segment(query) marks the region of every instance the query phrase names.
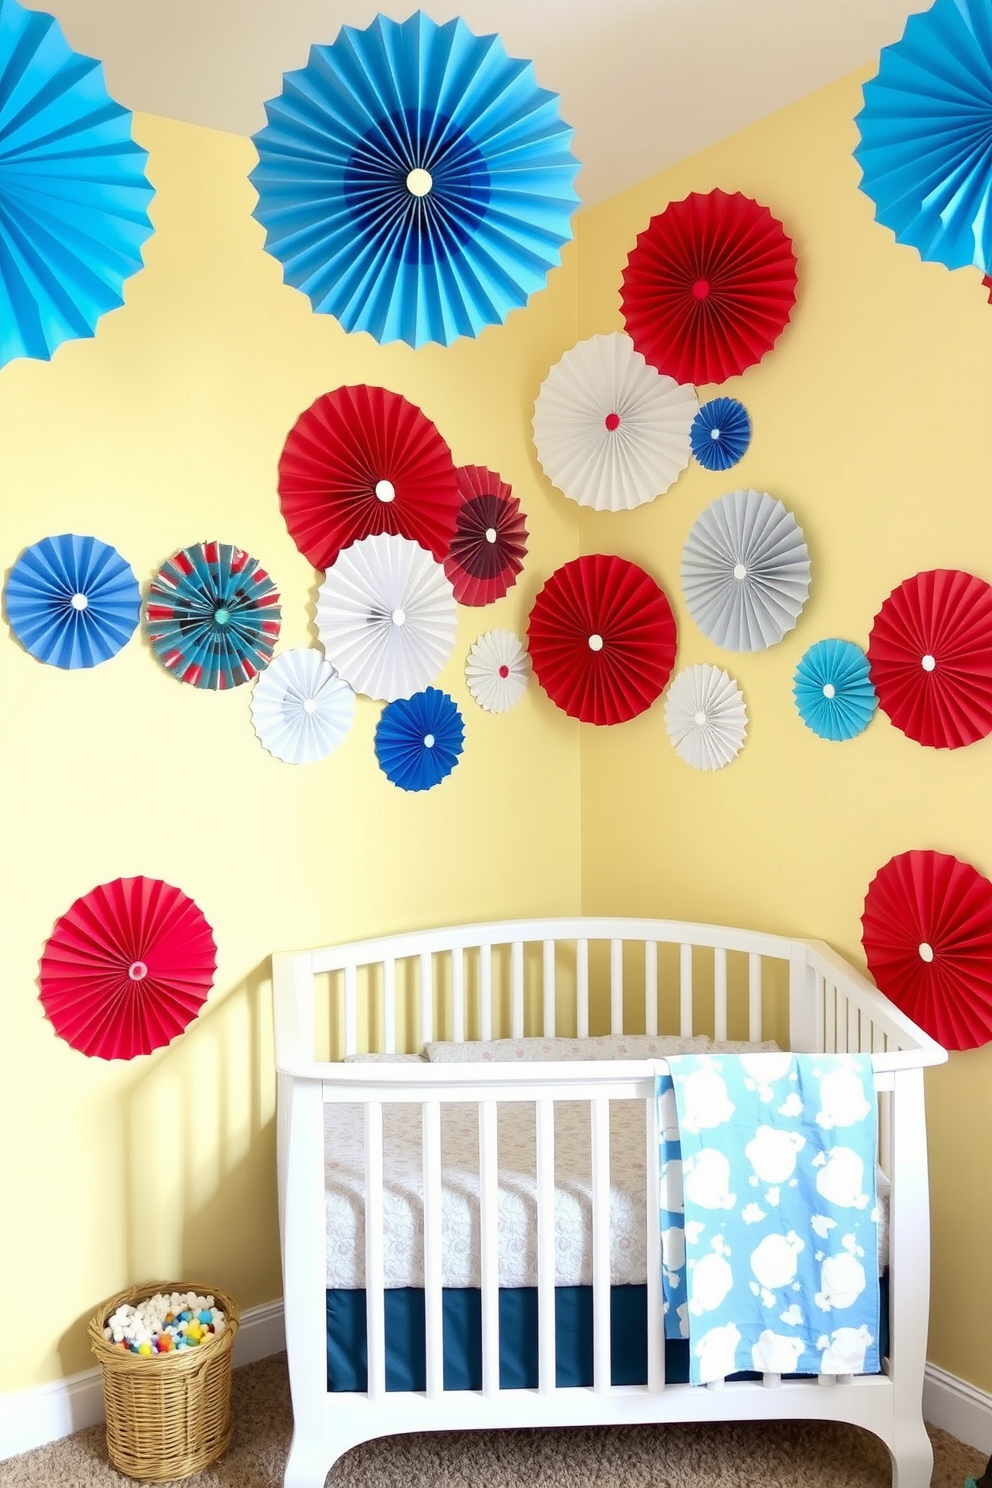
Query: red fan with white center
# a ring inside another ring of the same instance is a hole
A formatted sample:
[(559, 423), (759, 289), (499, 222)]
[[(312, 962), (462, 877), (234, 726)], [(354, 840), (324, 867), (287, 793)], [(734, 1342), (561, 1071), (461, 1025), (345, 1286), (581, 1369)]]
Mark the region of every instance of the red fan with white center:
[(920, 573), (899, 585), (887, 598), (873, 623), (868, 648), (871, 680), (877, 691), (880, 706), (897, 728), (920, 744), (936, 748), (959, 748), (992, 734), (992, 585), (964, 571), (938, 569)]
[(615, 556), (591, 555), (578, 558), (558, 569), (539, 593), (531, 612), (528, 630), (528, 648), (537, 680), (553, 702), (570, 716), (599, 726), (624, 722), (645, 711), (661, 693), (674, 667), (677, 644), (676, 625), (669, 601), (654, 579), (632, 562)]
[(444, 561), (445, 572), (452, 584), (456, 601), (467, 606), (483, 606), (503, 596), (514, 583), (523, 566), (528, 535), (524, 517), (509, 485), (497, 474), (483, 467), (465, 465), (455, 471), (462, 500), (448, 554)]
[(717, 189), (706, 194), (692, 193), (653, 217), (630, 254), (622, 279), (621, 302), (626, 329), (636, 348), (651, 365), (680, 383), (721, 383), (761, 360), (777, 341), (789, 320), (796, 298), (796, 262), (791, 241), (768, 209), (739, 193), (729, 194)]
[(862, 918), (863, 943), (869, 967), (880, 990), (942, 1046), (956, 1050), (976, 1048), (992, 1039), (992, 883), (974, 868), (952, 856), (932, 851), (910, 851), (894, 857), (880, 869), (869, 887)]
[(40, 999), (56, 1033), (80, 1053), (101, 1058), (129, 1060), (166, 1045), (185, 1030), (205, 1002), (216, 970), (216, 948), (211, 928), (197, 904), (178, 889), (159, 880), (139, 877), (104, 883), (77, 900), (56, 924), (40, 963)]
[(329, 569), (341, 550), (371, 535), (392, 534), (411, 539), (443, 562), (449, 548), (461, 502), (451, 452), (436, 428), (423, 412), (398, 394), (377, 386), (343, 386), (318, 398), (298, 419), (286, 440), (280, 460), (278, 486), (282, 513), (295, 544), (317, 569)]

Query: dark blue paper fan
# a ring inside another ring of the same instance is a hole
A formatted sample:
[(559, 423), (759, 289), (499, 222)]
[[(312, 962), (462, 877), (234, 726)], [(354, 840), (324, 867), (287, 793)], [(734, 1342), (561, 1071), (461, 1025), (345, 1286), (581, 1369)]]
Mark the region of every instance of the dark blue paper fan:
[(690, 443), (693, 456), (707, 470), (724, 471), (737, 463), (747, 450), (751, 437), (751, 422), (747, 411), (739, 401), (725, 397), (718, 397), (702, 405), (693, 420), (690, 430)]
[(250, 176), (260, 198), (253, 214), (266, 230), (266, 249), (283, 263), (285, 281), (307, 294), (316, 310), (336, 316), (346, 331), (368, 331), (378, 342), (449, 343), (500, 322), (544, 285), (572, 232), (570, 219), (578, 201), (573, 184), (579, 165), (569, 148), (573, 131), (559, 117), (557, 95), (537, 87), (531, 63), (508, 57), (498, 36), (476, 37), (460, 18), (440, 26), (419, 11), (401, 24), (379, 15), (365, 31), (343, 26), (333, 45), (312, 47), (307, 68), (285, 74), (282, 94), (266, 104), (267, 126), (253, 137), (260, 159)]
[(843, 640), (827, 639), (814, 644), (802, 658), (797, 668), (794, 683), (794, 696), (799, 713), (805, 724), (820, 737), (834, 742), (850, 739), (866, 729), (877, 706), (877, 695), (870, 679), (868, 658), (859, 646)]
[(146, 210), (154, 193), (145, 175), (147, 152), (131, 140), (131, 113), (109, 99), (100, 62), (73, 52), (52, 15), (23, 8), (16, 0), (0, 0), (0, 366), (19, 355), (47, 360), (64, 340), (92, 336), (100, 316), (123, 303), (123, 282), (142, 267), (141, 246), (153, 230)]
[(41, 661), (66, 669), (89, 668), (114, 656), (132, 636), (138, 622), (140, 606), (139, 585), (130, 567), (114, 548), (93, 537), (68, 534), (45, 538), (24, 551), (12, 568), (5, 589), (7, 617), (12, 630), (24, 648)]
[(878, 74), (863, 86), (864, 106), (855, 119), (862, 138), (854, 153), (862, 171), (861, 189), (875, 202), (876, 220), (893, 231), (897, 241), (916, 247), (922, 258), (956, 268), (974, 264), (986, 275), (992, 267), (992, 151), (989, 134), (992, 117), (992, 7), (987, 0), (936, 0), (928, 10), (909, 16), (901, 40), (881, 50)]
[(419, 791), (432, 788), (451, 773), (463, 749), (464, 727), (460, 711), (450, 696), (440, 690), (430, 687), (408, 698), (396, 700), (385, 705), (376, 729), (374, 747), (381, 768), (391, 781), (404, 790)]

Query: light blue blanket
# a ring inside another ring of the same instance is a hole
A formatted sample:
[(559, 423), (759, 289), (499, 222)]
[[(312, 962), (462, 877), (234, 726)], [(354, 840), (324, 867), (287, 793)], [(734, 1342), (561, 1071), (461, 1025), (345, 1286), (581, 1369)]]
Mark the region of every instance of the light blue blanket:
[(878, 1213), (875, 1189), (877, 1114), (870, 1055), (749, 1054), (669, 1057), (670, 1076), (659, 1077), (661, 1212), (666, 1336), (690, 1339), (690, 1382), (702, 1385), (741, 1370), (818, 1374), (870, 1373), (879, 1371)]

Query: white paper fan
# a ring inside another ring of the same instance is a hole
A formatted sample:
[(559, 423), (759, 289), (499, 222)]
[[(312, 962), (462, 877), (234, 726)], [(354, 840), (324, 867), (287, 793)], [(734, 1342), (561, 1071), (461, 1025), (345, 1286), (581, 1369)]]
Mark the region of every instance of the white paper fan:
[(626, 334), (597, 335), (576, 345), (550, 370), (538, 394), (533, 419), (534, 441), (541, 466), (556, 487), (579, 504), (601, 510), (629, 509), (650, 501), (670, 487), (690, 460), (690, 428), (700, 406), (693, 387), (680, 384), (651, 368)]
[(665, 720), (667, 731), (678, 754), (688, 765), (701, 770), (717, 770), (730, 762), (742, 748), (746, 734), (747, 716), (743, 697), (737, 683), (724, 671), (712, 665), (698, 664), (684, 669), (672, 682), (665, 699)]
[(352, 725), (355, 713), (355, 693), (315, 648), (299, 647), (279, 654), (255, 682), (251, 702), (252, 724), (263, 747), (278, 759), (291, 764), (311, 763), (328, 755), (342, 742)]
[(466, 664), (466, 678), (470, 693), (477, 704), (484, 709), (493, 713), (503, 713), (517, 704), (525, 693), (530, 673), (530, 663), (523, 644), (514, 632), (503, 630), (494, 630), (481, 635), (470, 649)]
[(380, 534), (363, 539), (341, 552), (326, 574), (317, 596), (316, 625), (327, 659), (356, 691), (386, 702), (412, 695), (433, 681), (449, 657), (455, 642), (457, 619), (452, 585), (440, 563), (414, 541), (393, 534)]
[(681, 571), (683, 593), (691, 615), (703, 633), (720, 646), (733, 651), (757, 651), (777, 643), (795, 624), (808, 596), (810, 581), (810, 558), (800, 527), (781, 502), (760, 491), (739, 489), (712, 502), (695, 521), (683, 549)]

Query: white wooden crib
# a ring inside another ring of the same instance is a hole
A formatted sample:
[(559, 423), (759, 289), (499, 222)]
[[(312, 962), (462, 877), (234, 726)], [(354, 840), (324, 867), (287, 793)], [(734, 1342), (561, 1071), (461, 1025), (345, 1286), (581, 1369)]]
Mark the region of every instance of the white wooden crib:
[[(278, 1173), (286, 1332), (294, 1421), (285, 1488), (321, 1488), (335, 1459), (359, 1442), (395, 1433), (451, 1429), (799, 1418), (845, 1421), (873, 1431), (891, 1451), (894, 1488), (929, 1488), (933, 1457), (920, 1411), (929, 1307), (929, 1221), (923, 1068), (944, 1061), (946, 1053), (825, 944), (709, 925), (623, 918), (574, 918), (448, 927), (273, 957), (278, 1113)], [(357, 1052), (415, 1052), (431, 1040), (564, 1035), (581, 1038), (605, 1032), (771, 1039), (796, 1052), (870, 1051), (879, 1099), (879, 1163), (891, 1180), (889, 1260), (890, 1349), (881, 1375), (728, 1381), (715, 1388), (666, 1383), (658, 1205), (656, 1075), (667, 1067), (656, 1060), (510, 1064), (341, 1062)], [(331, 1394), (326, 1387), (324, 1106), (356, 1102), (364, 1108), (367, 1391)], [(395, 1103), (411, 1104), (422, 1127), (426, 1391), (387, 1392), (383, 1276), (383, 1109)], [(508, 1390), (499, 1386), (496, 1120), (500, 1102), (536, 1102), (538, 1388)], [(482, 1390), (445, 1390), (442, 1374), (441, 1106), (452, 1101), (478, 1105), (482, 1343)], [(574, 1389), (556, 1386), (554, 1218), (554, 1102), (588, 1102), (592, 1161), (593, 1385)], [(646, 1385), (618, 1387), (611, 1382), (609, 1225), (610, 1101), (646, 1102), (648, 1367)]]

